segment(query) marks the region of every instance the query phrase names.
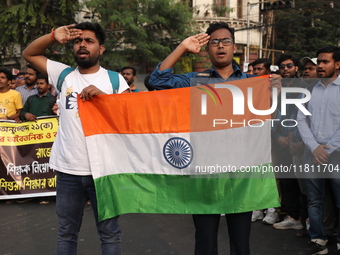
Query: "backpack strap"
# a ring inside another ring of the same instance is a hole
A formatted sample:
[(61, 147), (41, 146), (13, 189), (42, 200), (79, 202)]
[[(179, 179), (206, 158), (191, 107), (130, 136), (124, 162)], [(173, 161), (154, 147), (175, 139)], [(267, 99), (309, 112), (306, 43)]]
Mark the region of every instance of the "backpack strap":
[(62, 84), (64, 81), (67, 75), (75, 69), (76, 68), (69, 67), (67, 68), (65, 68), (60, 74), (58, 78), (57, 85), (56, 87), (59, 92), (61, 91)]
[(118, 73), (110, 70), (107, 70), (109, 76), (113, 91), (113, 95), (114, 94), (118, 93), (119, 85), (119, 80)]
[[(112, 83), (113, 94), (117, 93), (119, 88), (119, 82), (118, 73), (113, 71), (107, 70), (110, 79), (111, 85)], [(75, 69), (76, 68), (67, 67), (69, 68), (65, 68), (60, 74), (58, 78), (57, 86), (56, 86), (58, 91), (60, 92), (61, 90), (62, 83), (63, 83), (67, 75)]]

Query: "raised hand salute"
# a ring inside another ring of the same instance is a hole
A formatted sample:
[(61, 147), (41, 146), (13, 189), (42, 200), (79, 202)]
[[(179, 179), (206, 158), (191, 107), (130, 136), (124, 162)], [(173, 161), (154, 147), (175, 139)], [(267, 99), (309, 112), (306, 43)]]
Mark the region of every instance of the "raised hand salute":
[(68, 42), (77, 38), (82, 34), (82, 30), (74, 28), (75, 24), (70, 24), (72, 25), (61, 26), (54, 30), (52, 30), (51, 36), (52, 40), (61, 44), (65, 44)]

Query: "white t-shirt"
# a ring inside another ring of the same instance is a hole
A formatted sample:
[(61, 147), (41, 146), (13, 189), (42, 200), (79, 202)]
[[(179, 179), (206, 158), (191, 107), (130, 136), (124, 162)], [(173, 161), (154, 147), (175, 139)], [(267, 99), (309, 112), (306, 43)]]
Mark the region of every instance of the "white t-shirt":
[[(86, 86), (93, 85), (95, 86), (105, 93), (109, 94), (113, 93), (112, 85), (106, 69), (100, 67), (98, 72), (90, 74), (81, 74), (77, 68), (66, 76), (61, 89), (59, 97), (60, 97), (59, 107), (60, 111), (58, 134), (52, 148), (50, 159), (50, 167), (61, 172), (76, 175), (92, 175), (83, 130), (79, 116), (77, 100), (77, 96)], [(63, 70), (69, 66), (55, 61), (47, 60), (47, 70), (49, 82), (56, 87), (59, 75)], [(122, 92), (129, 88), (129, 87), (124, 78), (119, 74), (119, 86), (118, 93)]]

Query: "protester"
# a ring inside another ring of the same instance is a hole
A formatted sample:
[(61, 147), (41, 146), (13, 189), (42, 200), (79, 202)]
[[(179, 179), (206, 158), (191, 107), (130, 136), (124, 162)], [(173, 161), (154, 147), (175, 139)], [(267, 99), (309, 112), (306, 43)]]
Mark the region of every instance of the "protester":
[[(253, 211), (251, 221), (254, 222), (258, 220), (263, 220), (261, 221), (265, 224), (271, 225), (275, 223), (279, 220), (279, 215), (278, 211), (274, 208), (268, 208), (265, 210), (257, 210)], [(251, 63), (253, 67), (253, 74), (258, 76), (267, 75), (271, 73), (270, 67), (271, 65), (269, 59), (264, 58), (261, 58), (257, 59)]]
[(100, 66), (99, 59), (105, 50), (104, 43), (106, 35), (98, 23), (85, 22), (75, 25), (69, 25), (60, 27), (32, 42), (23, 52), (23, 57), (43, 74), (47, 75), (51, 84), (57, 86), (59, 75), (69, 66), (48, 59), (43, 55), (46, 49), (54, 43), (64, 44), (73, 40), (73, 55), (78, 66), (64, 78), (60, 92), (60, 98), (59, 107), (60, 113), (58, 134), (52, 148), (50, 160), (50, 168), (57, 170), (57, 185), (56, 208), (59, 226), (57, 244), (57, 255), (76, 254), (78, 233), (80, 229), (85, 203), (90, 200), (95, 216), (97, 229), (102, 243), (101, 247), (103, 255), (121, 254), (121, 243), (120, 230), (117, 217), (98, 222), (97, 202), (96, 194), (81, 122), (78, 114), (77, 95), (84, 101), (103, 94), (122, 93), (130, 92), (125, 80), (121, 75), (115, 73), (119, 84), (111, 84), (109, 72)]
[(38, 93), (35, 95), (29, 97), (26, 102), (22, 111), (21, 110), (20, 118), (21, 120), (36, 121), (37, 117), (54, 115), (55, 114), (52, 109), (56, 102), (56, 98), (49, 93), (51, 85), (48, 82), (48, 78), (40, 73), (37, 77), (37, 85)]
[[(312, 114), (308, 116), (299, 111), (298, 114), (298, 128), (303, 140), (306, 145), (303, 157), (304, 162), (310, 169), (322, 166), (325, 170), (321, 176), (313, 176), (312, 172), (305, 176), (305, 184), (308, 201), (308, 212), (310, 223), (309, 233), (311, 240), (310, 246), (300, 253), (300, 255), (319, 254), (328, 254), (327, 241), (326, 234), (323, 222), (323, 213), (325, 194), (325, 189), (326, 177), (331, 184), (334, 199), (337, 207), (338, 229), (340, 229), (340, 180), (338, 171), (333, 171), (329, 169), (339, 169), (340, 161), (339, 123), (340, 109), (340, 92), (339, 88), (340, 84), (340, 80), (337, 75), (337, 71), (340, 67), (340, 48), (333, 46), (327, 46), (318, 50), (317, 55), (317, 76), (322, 79), (314, 86), (310, 100), (308, 103), (308, 111)], [(337, 239), (337, 247), (339, 253), (340, 251), (340, 231), (338, 231)]]
[[(273, 224), (273, 227), (277, 229), (291, 229), (300, 230), (304, 228), (300, 218), (300, 196), (301, 194), (297, 178), (279, 178), (282, 198), (281, 201), (281, 210), (287, 214), (283, 221)], [(281, 54), (277, 62), (277, 66), (279, 66), (279, 71), (282, 78), (282, 87), (306, 87), (306, 84), (298, 78), (298, 72), (299, 60), (290, 54), (286, 53)], [(272, 136), (276, 157), (276, 162), (277, 166), (281, 167), (283, 166), (290, 167), (293, 163), (292, 155), (290, 155), (288, 133), (289, 135), (289, 127), (286, 125), (279, 125), (277, 129), (273, 132)], [(279, 117), (280, 121), (289, 120), (294, 110), (294, 104), (286, 104), (286, 114)], [(299, 93), (287, 93), (286, 97), (290, 99), (294, 99), (298, 97)], [(282, 111), (280, 97), (278, 103), (278, 107), (281, 113)]]
[(20, 116), (20, 112), (23, 107), (21, 97), (19, 92), (10, 89), (9, 86), (11, 82), (12, 78), (12, 73), (8, 70), (4, 68), (0, 68), (0, 119), (10, 120), (14, 120), (16, 119)]
[(270, 70), (271, 62), (270, 63), (269, 59), (263, 58), (258, 58), (260, 59), (256, 59), (253, 63), (252, 61), (253, 67), (253, 74), (256, 75), (260, 76), (262, 75), (266, 75), (271, 73), (271, 68)]
[[(158, 65), (151, 75), (148, 83), (156, 89), (161, 89), (187, 87), (198, 84), (192, 84), (197, 77), (206, 77), (205, 84), (207, 84), (247, 78), (246, 74), (241, 72), (237, 65), (233, 65), (233, 55), (237, 49), (234, 36), (234, 29), (230, 28), (227, 23), (221, 22), (217, 23), (211, 23), (205, 34), (199, 34), (189, 37), (180, 43), (178, 47), (161, 63)], [(208, 214), (204, 215), (193, 215), (193, 220), (196, 228), (195, 239), (195, 255), (218, 254), (217, 243), (217, 235), (220, 218), (220, 214)], [(225, 217), (227, 221), (229, 234), (231, 254), (246, 255), (250, 254), (249, 240), (251, 225), (251, 218), (252, 212), (241, 212), (243, 213), (226, 214)], [(171, 70), (178, 60), (186, 53), (193, 53), (198, 54), (203, 46), (207, 45), (206, 49), (212, 63), (212, 68), (201, 73), (194, 72), (181, 75), (174, 75)], [(274, 85), (280, 87), (279, 83)]]
[(10, 85), (9, 86), (10, 89), (14, 90), (18, 87), (17, 86), (15, 79), (13, 78), (11, 81)]
[(136, 70), (135, 68), (130, 66), (125, 66), (127, 67), (123, 67), (120, 72), (128, 84), (132, 92), (140, 92), (141, 90), (136, 87), (134, 83), (136, 79)]
[(24, 72), (19, 72), (16, 77), (15, 82), (16, 80), (17, 87), (19, 87), (25, 85), (26, 81), (25, 83), (25, 77), (26, 73)]
[(250, 75), (254, 74), (253, 70), (254, 64), (253, 66), (253, 62), (251, 63), (249, 63), (247, 69), (246, 74), (250, 74)]
[(23, 106), (29, 96), (34, 95), (38, 93), (38, 91), (36, 87), (36, 78), (39, 73), (38, 74), (37, 70), (30, 65), (27, 65), (25, 76), (25, 85), (21, 86), (19, 86), (15, 89), (21, 94), (22, 100)]
[[(326, 186), (324, 204), (324, 223), (326, 234), (328, 241), (328, 243), (333, 241), (335, 236), (334, 237), (335, 214), (335, 205), (330, 184), (329, 181), (326, 181)], [(305, 57), (301, 59), (301, 63), (303, 67), (303, 73), (302, 77), (308, 85), (307, 89), (312, 93), (313, 88), (319, 81), (317, 74), (317, 58)], [(298, 179), (300, 188), (306, 198), (306, 192), (305, 183), (303, 179)], [(304, 201), (303, 210), (306, 210), (306, 214), (308, 214), (307, 209), (307, 197)], [(303, 152), (299, 158), (300, 162), (303, 162)], [(310, 224), (308, 218), (306, 223)], [(309, 234), (307, 230), (305, 234)], [(303, 140), (301, 137), (299, 139)], [(293, 160), (294, 162), (294, 155)], [(296, 114), (297, 116), (297, 111)]]

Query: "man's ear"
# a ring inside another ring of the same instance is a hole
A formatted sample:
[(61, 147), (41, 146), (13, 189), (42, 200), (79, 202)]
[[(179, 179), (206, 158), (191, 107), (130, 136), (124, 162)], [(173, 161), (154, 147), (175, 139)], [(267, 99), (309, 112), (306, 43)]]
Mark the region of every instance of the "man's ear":
[(233, 53), (236, 53), (237, 49), (237, 45), (235, 43), (233, 46)]
[(102, 55), (103, 54), (105, 50), (105, 46), (104, 45), (100, 45), (100, 55)]
[(337, 61), (335, 64), (336, 70), (339, 70), (340, 68), (340, 61)]

